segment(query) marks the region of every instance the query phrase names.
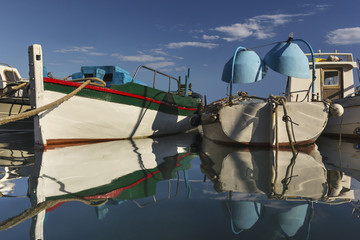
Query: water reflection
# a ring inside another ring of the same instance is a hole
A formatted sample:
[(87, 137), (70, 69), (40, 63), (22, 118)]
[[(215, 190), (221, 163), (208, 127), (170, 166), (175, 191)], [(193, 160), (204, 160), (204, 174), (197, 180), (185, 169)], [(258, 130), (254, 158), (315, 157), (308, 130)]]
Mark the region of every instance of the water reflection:
[(33, 142), (30, 140), (34, 137), (32, 132), (18, 133), (14, 132), (12, 133), (4, 133), (0, 134), (0, 196), (10, 196), (14, 194), (15, 190), (15, 180), (18, 179), (30, 176), (31, 171), (34, 164), (34, 157)]
[[(291, 151), (254, 148), (234, 148), (216, 144), (206, 139), (199, 140), (197, 133), (130, 141), (116, 141), (38, 151), (32, 150), (33, 142), (17, 135), (12, 143), (6, 143), (8, 138), (0, 139), (2, 148), (0, 155), (2, 173), (0, 181), (0, 205), (1, 209), (0, 224), (0, 238), (9, 239), (61, 239), (87, 239), (112, 238), (120, 234), (125, 239), (143, 239), (149, 235), (162, 239), (211, 239), (215, 238), (240, 239), (321, 239), (326, 228), (331, 236), (330, 225), (336, 226), (344, 224), (348, 231), (341, 237), (357, 236), (358, 219), (352, 221), (351, 212), (354, 208), (353, 217), (358, 216), (359, 182), (359, 151), (356, 142), (342, 141), (340, 146), (338, 139), (320, 138), (317, 144), (302, 149), (294, 156)], [(141, 231), (129, 229), (135, 224)], [(336, 218), (332, 213), (337, 207)], [(159, 231), (163, 231), (161, 236), (156, 235)], [(77, 225), (77, 221), (84, 223)]]
[(349, 202), (354, 198), (354, 191), (350, 189), (352, 179), (340, 170), (326, 168), (322, 161), (322, 156), (315, 145), (300, 149), (295, 156), (290, 150), (283, 149), (278, 151), (269, 149), (234, 148), (217, 144), (204, 138), (202, 142), (200, 155), (202, 172), (212, 181), (217, 192), (228, 192), (227, 207), (232, 231), (237, 234), (250, 229), (260, 221), (263, 221), (262, 225), (267, 226), (262, 230), (267, 232), (269, 239), (273, 239), (294, 237), (301, 227), (309, 236), (311, 218), (314, 213), (313, 203), (337, 204)]
[(342, 172), (360, 181), (360, 140), (350, 139), (341, 139), (335, 138), (321, 137), (318, 142), (319, 149), (324, 157), (324, 162), (328, 168), (337, 169)]
[(86, 145), (58, 148), (35, 152), (35, 164), (32, 170), (29, 183), (29, 195), (32, 207), (20, 214), (0, 223), (0, 230), (8, 229), (32, 217), (31, 235), (33, 239), (44, 239), (44, 223), (47, 213), (59, 208), (65, 203), (72, 201), (79, 201), (95, 208), (99, 220), (105, 218), (109, 210), (107, 206), (111, 204), (120, 204), (126, 201), (134, 201), (140, 207), (146, 206), (150, 202), (140, 203), (135, 200), (151, 196), (154, 203), (160, 200), (155, 193), (158, 182), (174, 178), (178, 180), (175, 187), (168, 181), (168, 195), (164, 198), (169, 199), (176, 196), (180, 178), (179, 172), (184, 172), (185, 184), (189, 186), (186, 172), (191, 166), (191, 160), (198, 156), (196, 152), (197, 133), (195, 133), (151, 139), (152, 138), (124, 141), (113, 141)]

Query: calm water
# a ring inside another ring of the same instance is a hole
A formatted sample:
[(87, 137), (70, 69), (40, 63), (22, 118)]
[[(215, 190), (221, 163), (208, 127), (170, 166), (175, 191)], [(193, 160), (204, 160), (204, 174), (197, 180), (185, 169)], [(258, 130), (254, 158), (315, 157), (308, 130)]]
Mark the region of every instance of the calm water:
[(34, 151), (32, 133), (0, 133), (0, 191), (3, 195), (0, 199), (0, 239), (182, 239), (358, 239), (360, 223), (358, 207), (360, 184), (360, 151), (357, 142), (342, 141), (340, 147), (337, 139), (321, 138), (313, 148), (304, 149), (295, 156), (289, 151), (272, 151), (264, 149), (238, 149), (221, 146), (208, 141), (202, 141), (194, 134), (188, 134), (161, 138), (129, 141), (118, 141), (38, 151)]

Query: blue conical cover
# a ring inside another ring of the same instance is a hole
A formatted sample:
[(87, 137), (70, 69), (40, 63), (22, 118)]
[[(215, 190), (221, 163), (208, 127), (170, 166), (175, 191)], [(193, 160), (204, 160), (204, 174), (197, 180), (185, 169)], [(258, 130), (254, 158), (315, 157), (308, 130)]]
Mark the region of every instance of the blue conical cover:
[(238, 229), (250, 229), (258, 220), (260, 216), (261, 212), (261, 204), (259, 203), (247, 201), (237, 201), (233, 202), (233, 220)]
[(277, 220), (282, 229), (287, 235), (291, 237), (294, 236), (297, 232), (303, 225), (305, 221), (308, 205), (306, 204), (302, 204), (304, 205), (299, 205), (294, 207), (288, 211), (277, 214)]
[(265, 64), (275, 71), (290, 77), (303, 78), (309, 78), (310, 76), (309, 63), (307, 58), (303, 52), (297, 44), (293, 43), (285, 42), (281, 42), (274, 47), (265, 55), (264, 60)]
[[(245, 51), (240, 51), (236, 53), (236, 57), (234, 62), (234, 55), (225, 65), (223, 71), (222, 77), (222, 81), (226, 82), (230, 82), (232, 78), (232, 83), (252, 83), (261, 80), (265, 76), (266, 72), (266, 68), (263, 63), (262, 59), (253, 51), (249, 50), (243, 50)], [(233, 72), (233, 80), (232, 77), (232, 70)]]

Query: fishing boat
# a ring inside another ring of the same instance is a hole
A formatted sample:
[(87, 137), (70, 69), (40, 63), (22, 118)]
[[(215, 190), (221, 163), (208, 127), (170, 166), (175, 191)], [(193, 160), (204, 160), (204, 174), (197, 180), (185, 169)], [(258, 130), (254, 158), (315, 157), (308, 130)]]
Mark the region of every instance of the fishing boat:
[[(29, 84), (28, 79), (23, 79), (20, 74), (17, 68), (11, 66), (7, 64), (0, 63), (0, 118), (16, 115), (24, 112), (30, 110), (30, 103), (28, 93)], [(4, 131), (33, 130), (33, 123), (32, 118), (28, 118), (21, 121), (9, 123), (0, 126), (0, 130)]]
[(288, 41), (280, 42), (271, 49), (265, 56), (263, 61), (253, 50), (242, 47), (238, 47), (233, 55), (225, 65), (221, 80), (230, 84), (230, 93), (228, 97), (223, 99), (218, 100), (204, 107), (201, 117), (201, 120), (204, 136), (216, 142), (227, 144), (261, 146), (290, 146), (311, 144), (319, 137), (327, 123), (329, 115), (329, 111), (333, 114), (341, 114), (341, 106), (331, 105), (331, 109), (329, 103), (312, 99), (302, 102), (290, 101), (283, 96), (276, 96), (270, 95), (268, 99), (249, 95), (241, 91), (236, 95), (232, 95), (232, 83), (249, 83), (256, 82), (265, 78), (268, 66), (275, 71), (288, 76), (295, 76), (299, 78), (305, 78), (310, 76), (308, 65), (308, 60), (306, 56), (294, 41), (302, 41), (309, 45), (306, 41), (289, 37)]
[[(34, 117), (35, 143), (44, 147), (67, 144), (75, 144), (111, 140), (138, 138), (173, 134), (187, 131), (195, 127), (190, 119), (197, 114), (201, 105), (201, 98), (189, 91), (189, 79), (183, 88), (180, 80), (145, 66), (140, 66), (134, 76), (130, 77), (128, 72), (113, 66), (86, 68), (80, 73), (85, 77), (81, 79), (63, 80), (43, 77), (42, 49), (40, 45), (33, 45), (29, 47), (30, 71), (30, 81), (32, 85), (31, 102), (32, 108), (45, 109)], [(154, 76), (152, 87), (147, 86), (136, 80), (137, 72), (142, 69), (150, 70)], [(169, 91), (163, 91), (155, 88), (156, 75), (164, 75), (169, 80)], [(176, 92), (170, 91), (170, 82), (175, 82)], [(91, 81), (97, 82), (90, 85)]]
[[(351, 53), (340, 53), (336, 52), (330, 53), (322, 53), (320, 52), (315, 54), (315, 63), (314, 65), (312, 60), (309, 64), (311, 71), (313, 71), (312, 66), (315, 65), (315, 70), (316, 75), (321, 76), (314, 81), (314, 90), (317, 99), (322, 100), (330, 99), (334, 103), (339, 104), (343, 107), (344, 111), (343, 115), (338, 117), (330, 118), (323, 133), (327, 135), (349, 137), (356, 138), (360, 138), (360, 125), (359, 121), (360, 111), (360, 98), (358, 89), (355, 88), (354, 73), (357, 68), (357, 63), (355, 62)], [(306, 86), (309, 84), (300, 85), (298, 79), (294, 78), (290, 78), (290, 82), (286, 91), (287, 98), (292, 100), (305, 98)], [(302, 79), (306, 83), (310, 83), (312, 79)]]

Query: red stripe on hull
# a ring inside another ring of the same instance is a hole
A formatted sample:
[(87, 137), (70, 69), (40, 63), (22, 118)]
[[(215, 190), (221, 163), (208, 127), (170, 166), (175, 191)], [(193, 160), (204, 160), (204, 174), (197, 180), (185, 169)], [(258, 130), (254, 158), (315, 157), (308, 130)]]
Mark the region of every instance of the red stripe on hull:
[[(134, 187), (144, 181), (151, 178), (152, 177), (156, 174), (160, 172), (160, 170), (157, 170), (157, 171), (150, 173), (149, 173), (144, 177), (129, 185), (121, 188), (119, 188), (105, 194), (96, 195), (90, 196), (86, 196), (78, 199), (92, 200), (95, 199), (104, 199), (113, 198), (117, 196), (123, 191), (130, 188)], [(64, 200), (64, 201), (57, 204), (47, 209), (46, 212), (49, 212), (54, 210), (63, 204), (70, 201), (68, 201)]]

